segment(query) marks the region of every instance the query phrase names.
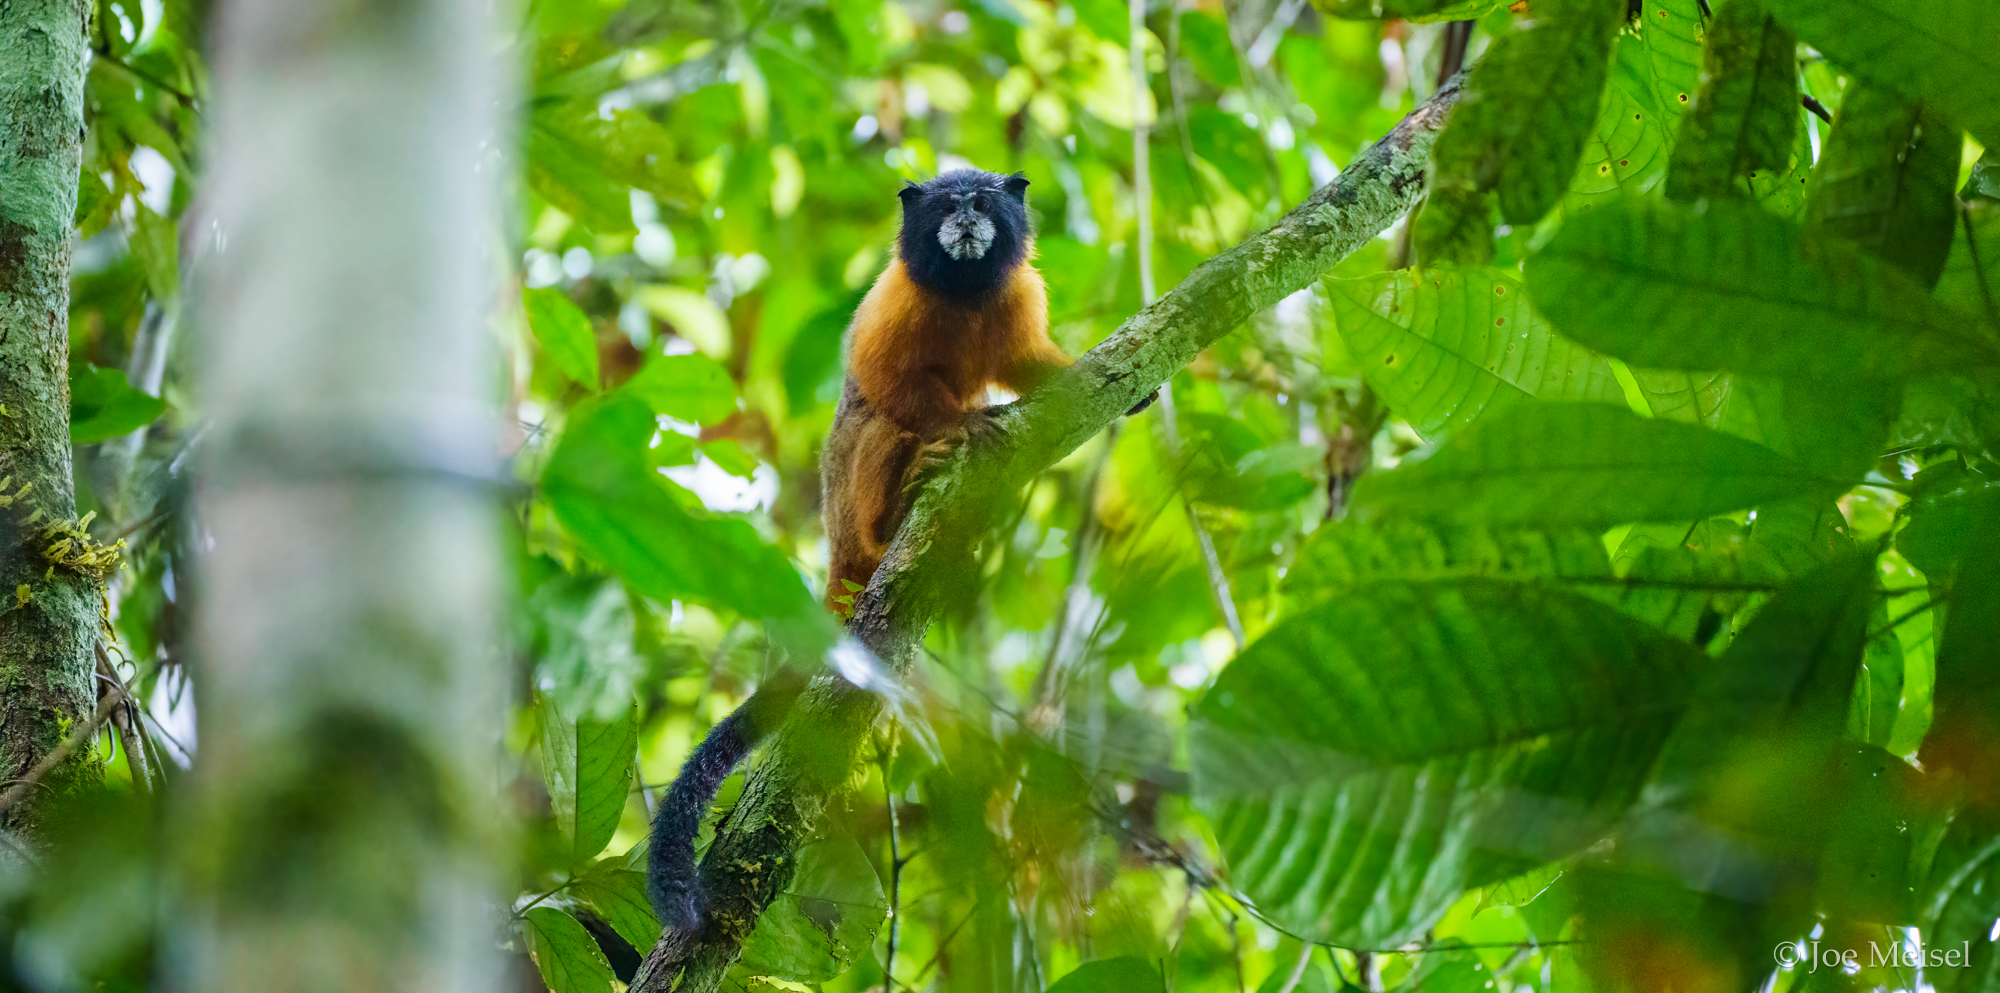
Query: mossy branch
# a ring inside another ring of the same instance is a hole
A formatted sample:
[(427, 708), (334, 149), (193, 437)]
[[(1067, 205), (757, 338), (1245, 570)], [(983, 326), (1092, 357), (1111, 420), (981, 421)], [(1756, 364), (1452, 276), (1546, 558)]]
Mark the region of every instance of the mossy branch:
[[(975, 550), (997, 504), (1137, 404), (1209, 344), (1289, 294), (1305, 287), (1405, 214), (1423, 193), (1430, 148), (1460, 94), (1460, 75), (1355, 159), (1346, 172), (1285, 215), (1276, 225), (1213, 257), (1050, 382), (998, 414), (1004, 435), (956, 454), (928, 481), (867, 589), (857, 596), (850, 632), (899, 674), (909, 671), (927, 627), (974, 579)], [(879, 699), (823, 676), (807, 691), (722, 825), (701, 867), (713, 910), (707, 930), (689, 945), (656, 944), (631, 988), (636, 993), (682, 990), (704, 993), (717, 989), (759, 916), (790, 882), (797, 850), (814, 835), (823, 808), (837, 793), (880, 710)]]

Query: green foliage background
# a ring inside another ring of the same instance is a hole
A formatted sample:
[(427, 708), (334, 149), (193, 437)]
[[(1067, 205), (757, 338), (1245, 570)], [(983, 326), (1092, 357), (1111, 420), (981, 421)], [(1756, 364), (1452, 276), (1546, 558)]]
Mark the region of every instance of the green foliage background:
[[(962, 163), (1027, 174), (1056, 340), (1080, 354), (1140, 307), (1137, 212), (1149, 210), (1159, 286), (1278, 217), (1433, 90), (1446, 20), (1475, 18), (1468, 90), (1437, 150), (1431, 198), (1415, 218), (1208, 350), (1171, 383), (1176, 432), (1154, 411), (1102, 435), (1032, 484), (982, 543), (981, 585), (930, 637), (912, 695), (745, 949), (744, 988), (1009, 990), (1718, 989), (1781, 988), (2000, 991), (2000, 462), (2000, 168), (1980, 143), (2000, 141), (2000, 12), (1982, 0), (1824, 5), (1803, 0), (1492, 1), (1150, 3), (1142, 39), (1151, 90), (1132, 92), (1127, 8), (1114, 0), (538, 1), (523, 9), (510, 52), (525, 74), (508, 214), (493, 227), (507, 289), (495, 308), (516, 585), (509, 803), (519, 824), (507, 945), (526, 985), (611, 990), (658, 933), (642, 890), (647, 807), (703, 732), (749, 694), (778, 653), (828, 644), (815, 453), (833, 418), (844, 323), (889, 250), (898, 185)], [(185, 687), (174, 579), (188, 564), (179, 464), (200, 433), (182, 345), (143, 350), (177, 316), (180, 271), (211, 249), (199, 210), (203, 25), (186, 4), (98, 0), (71, 326), (82, 501), (133, 548), (115, 608), (134, 678), (159, 710)], [(14, 886), (14, 970), (41, 988), (139, 988), (154, 971), (157, 842), (137, 819), (98, 813), (42, 887)], [(1858, 970), (1777, 968), (1787, 942), (1857, 953)], [(1971, 956), (1917, 970), (1874, 951), (1907, 945)], [(1135, 184), (1131, 128), (1150, 124), (1151, 176)]]

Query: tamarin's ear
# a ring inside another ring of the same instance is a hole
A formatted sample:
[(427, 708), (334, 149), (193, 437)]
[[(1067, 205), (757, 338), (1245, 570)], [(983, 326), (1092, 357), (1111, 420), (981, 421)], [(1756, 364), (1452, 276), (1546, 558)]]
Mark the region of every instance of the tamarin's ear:
[(1025, 190), (1031, 184), (1024, 174), (1018, 172), (1007, 176), (1003, 183), (1004, 190), (1018, 199), (1024, 199)]
[(898, 192), (898, 197), (907, 205), (913, 196), (921, 190), (920, 185), (910, 180), (905, 180), (905, 184)]

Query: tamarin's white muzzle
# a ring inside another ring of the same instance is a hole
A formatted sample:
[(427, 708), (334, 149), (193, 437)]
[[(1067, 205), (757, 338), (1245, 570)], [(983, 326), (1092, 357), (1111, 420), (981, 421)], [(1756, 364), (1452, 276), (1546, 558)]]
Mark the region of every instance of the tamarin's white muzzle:
[(941, 246), (951, 258), (962, 261), (982, 259), (990, 248), (996, 232), (992, 220), (967, 203), (945, 219), (938, 232), (938, 239)]

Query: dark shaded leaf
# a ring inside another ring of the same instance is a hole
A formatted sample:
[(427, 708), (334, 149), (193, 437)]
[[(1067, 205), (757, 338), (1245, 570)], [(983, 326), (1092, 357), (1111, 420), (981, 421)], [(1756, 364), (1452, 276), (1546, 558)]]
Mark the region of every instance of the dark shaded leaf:
[(1772, 751), (1818, 757), (1843, 732), (1872, 609), (1873, 559), (1851, 554), (1784, 587), (1763, 607), (1708, 671), (1691, 700), (1686, 714), (1662, 751), (1649, 793), (1660, 790), (1659, 802), (1704, 789), (1733, 765), (1769, 762)]
[(1616, 405), (1545, 403), (1520, 404), (1455, 434), (1427, 459), (1363, 478), (1352, 501), (1357, 514), (1401, 514), (1429, 518), (1608, 526), (1622, 522), (1692, 520), (1830, 486), (1803, 466), (1768, 449), (1716, 431), (1670, 421), (1642, 418)]
[(1404, 520), (1390, 520), (1371, 525), (1349, 520), (1321, 527), (1302, 545), (1286, 578), (1286, 592), (1303, 600), (1312, 600), (1339, 590), (1380, 581), (1429, 581), (1456, 578), (1513, 579), (1523, 581), (1608, 583), (1612, 569), (1598, 534), (1585, 529), (1513, 529), (1435, 526)]
[(1984, 201), (1959, 205), (1952, 246), (1936, 288), (1936, 298), (1968, 314), (1984, 317), (1988, 326), (1987, 335), (2000, 335), (2000, 201)]
[(1847, 70), (1931, 106), (1970, 129), (1988, 146), (2000, 145), (2000, 45), (2000, 6), (1985, 0), (1932, 0), (1918, 4), (1899, 0), (1853, 0), (1832, 4), (1817, 0), (1766, 0), (1766, 5), (1793, 33)]
[(1492, 194), (1462, 186), (1439, 186), (1432, 189), (1415, 220), (1413, 263), (1426, 266), (1447, 263), (1483, 266), (1493, 258)]
[(1559, 331), (1587, 346), (1649, 368), (1732, 371), (1845, 381), (1859, 373), (1893, 378), (1931, 369), (2000, 362), (2000, 352), (1990, 342), (1967, 334), (1961, 321), (1942, 309), (1907, 275), (1840, 243), (1819, 244), (1813, 258), (1804, 254), (1799, 229), (1748, 204), (1730, 201), (1708, 202), (1696, 209), (1632, 200), (1573, 217), (1525, 267), (1530, 293)]
[(1955, 187), (1962, 143), (1959, 131), (1910, 100), (1878, 85), (1861, 82), (1847, 88), (1808, 197), (1807, 232), (1845, 238), (1876, 256), (1903, 268), (1926, 286), (1936, 285), (1950, 251), (1957, 217)]
[(1735, 178), (1760, 170), (1782, 171), (1787, 167), (1801, 115), (1793, 37), (1755, 0), (1729, 0), (1710, 25), (1704, 56), (1701, 88), (1683, 123), (1673, 150), (1666, 190), (1668, 197), (1685, 200), (1729, 195), (1736, 190)]
[(1520, 226), (1538, 221), (1557, 202), (1570, 182), (1596, 118), (1607, 75), (1612, 40), (1623, 21), (1623, 6), (1591, 0), (1540, 0), (1493, 46), (1468, 79), (1465, 92), (1435, 150), (1440, 185), (1498, 191), (1502, 218)]
[(1408, 939), (1433, 923), (1480, 871), (1481, 851), (1539, 862), (1561, 857), (1593, 842), (1630, 802), (1683, 700), (1698, 653), (1593, 601), (1562, 592), (1488, 579), (1433, 584), (1385, 582), (1336, 596), (1275, 626), (1230, 664), (1194, 709), (1190, 735), (1197, 801), (1210, 816), (1235, 882), (1278, 922), (1309, 938), (1374, 948)]

